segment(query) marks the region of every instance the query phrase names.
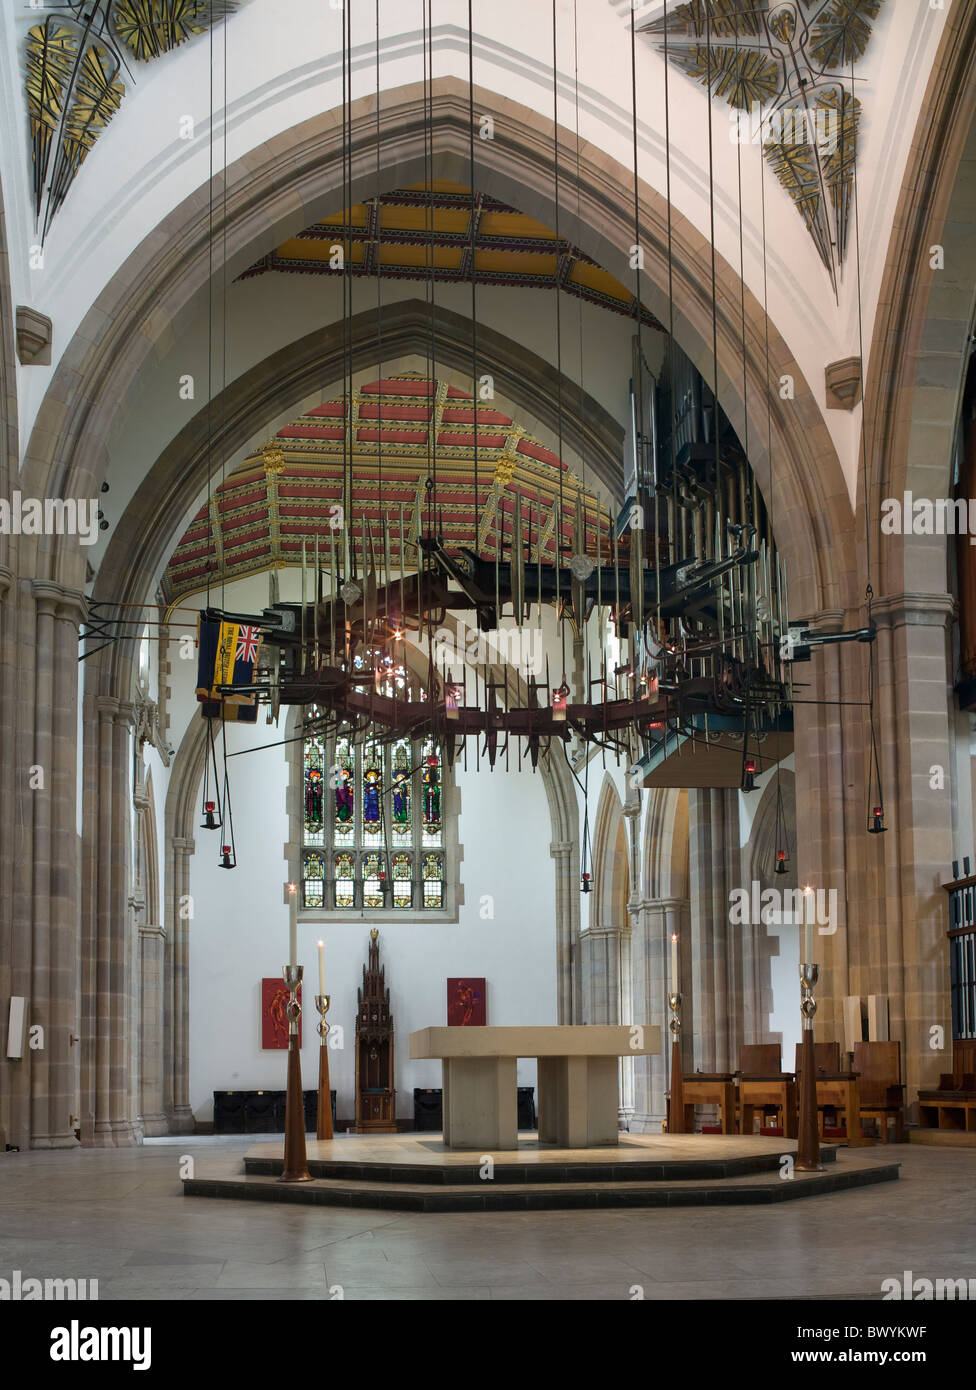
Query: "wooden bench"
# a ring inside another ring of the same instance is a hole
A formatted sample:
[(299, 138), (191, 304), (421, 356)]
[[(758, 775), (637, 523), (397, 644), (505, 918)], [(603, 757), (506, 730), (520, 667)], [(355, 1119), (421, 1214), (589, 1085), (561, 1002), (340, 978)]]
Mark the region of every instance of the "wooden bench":
[(938, 1090), (919, 1090), (919, 1128), (970, 1133), (976, 1133), (976, 1040), (957, 1040), (953, 1045), (953, 1071), (941, 1075)]

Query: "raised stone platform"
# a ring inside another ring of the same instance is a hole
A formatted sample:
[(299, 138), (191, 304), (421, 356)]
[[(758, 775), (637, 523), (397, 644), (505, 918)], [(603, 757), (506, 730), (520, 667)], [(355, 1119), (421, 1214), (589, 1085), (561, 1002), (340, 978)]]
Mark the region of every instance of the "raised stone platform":
[(823, 1147), (824, 1172), (781, 1177), (783, 1156), (795, 1154), (795, 1141), (755, 1136), (622, 1135), (614, 1148), (574, 1150), (539, 1144), (532, 1133), (520, 1135), (520, 1148), (485, 1155), (447, 1150), (439, 1136), (408, 1133), (399, 1135), (339, 1136), (331, 1141), (308, 1141), (308, 1162), (313, 1182), (281, 1184), (282, 1142), (258, 1143), (245, 1154), (243, 1174), (236, 1160), (208, 1158), (197, 1165), (205, 1170), (183, 1181), (184, 1195), (415, 1211), (459, 1211), (765, 1204), (833, 1193), (899, 1178), (899, 1165), (880, 1153)]

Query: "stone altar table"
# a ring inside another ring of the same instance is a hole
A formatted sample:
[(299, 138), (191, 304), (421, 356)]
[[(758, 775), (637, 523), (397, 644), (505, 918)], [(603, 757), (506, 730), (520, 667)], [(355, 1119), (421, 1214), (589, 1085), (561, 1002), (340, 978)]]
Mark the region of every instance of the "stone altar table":
[(616, 1145), (618, 1141), (618, 1057), (627, 1055), (640, 1056), (660, 1053), (660, 1029), (649, 1025), (430, 1027), (409, 1034), (409, 1054), (412, 1059), (440, 1058), (443, 1072), (443, 1129), (445, 1146), (452, 1149), (506, 1150), (517, 1149), (517, 1058), (538, 1059), (539, 1141), (570, 1149)]

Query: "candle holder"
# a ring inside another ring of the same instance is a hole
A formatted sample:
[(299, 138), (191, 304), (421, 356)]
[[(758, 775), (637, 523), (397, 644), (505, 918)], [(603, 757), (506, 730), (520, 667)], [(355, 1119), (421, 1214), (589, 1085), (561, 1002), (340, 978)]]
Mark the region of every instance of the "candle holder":
[(680, 1038), (680, 1013), (682, 998), (680, 992), (670, 992), (668, 996), (668, 1003), (672, 1016), (669, 1026), (672, 1038), (671, 1051), (671, 1068), (670, 1107), (668, 1121), (668, 1132), (672, 1134), (682, 1134), (686, 1132), (683, 1096), (683, 1083)]
[[(806, 1172), (822, 1171), (823, 1166), (820, 1161), (820, 1147), (817, 1108), (814, 1036), (814, 1022), (817, 1006), (813, 993), (819, 979), (819, 965), (812, 963), (801, 963), (799, 967), (802, 1000), (801, 1004), (802, 1026), (801, 1038), (798, 1135), (795, 1169)], [(852, 1116), (848, 1115), (848, 1125), (852, 1124)]]
[(317, 1129), (316, 1136), (318, 1140), (333, 1140), (333, 1121), (332, 1117), (328, 1049), (329, 1024), (325, 1018), (331, 1003), (331, 995), (319, 994), (315, 996), (315, 1004), (320, 1017), (318, 1032), (320, 1040), (317, 1121)]
[(283, 1170), (278, 1181), (287, 1182), (301, 1182), (313, 1180), (307, 1166), (304, 1111), (299, 1044), (299, 1025), (302, 1009), (297, 997), (303, 976), (303, 967), (299, 965), (283, 966), (283, 977), (290, 996), (286, 1011), (289, 1022), (288, 1056)]

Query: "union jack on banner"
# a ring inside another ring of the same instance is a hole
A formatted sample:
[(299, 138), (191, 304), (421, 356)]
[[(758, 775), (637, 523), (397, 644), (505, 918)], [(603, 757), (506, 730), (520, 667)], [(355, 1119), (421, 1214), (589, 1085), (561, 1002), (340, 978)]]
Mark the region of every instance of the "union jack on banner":
[(236, 656), (236, 661), (243, 661), (250, 664), (254, 663), (256, 659), (259, 640), (259, 629), (254, 626), (241, 626), (239, 629)]

